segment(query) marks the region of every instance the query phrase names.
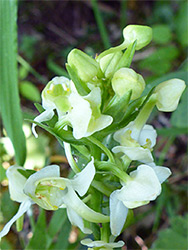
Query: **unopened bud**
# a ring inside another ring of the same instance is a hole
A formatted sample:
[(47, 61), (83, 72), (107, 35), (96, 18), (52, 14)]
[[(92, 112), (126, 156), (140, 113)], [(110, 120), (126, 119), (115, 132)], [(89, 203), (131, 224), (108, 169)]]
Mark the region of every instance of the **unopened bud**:
[(116, 67), (120, 60), (123, 54), (121, 51), (117, 51), (119, 52), (112, 53), (105, 56), (101, 58), (100, 63), (99, 61), (101, 69), (105, 76), (107, 78), (111, 77), (115, 71)]
[(78, 76), (83, 82), (87, 82), (89, 81), (99, 74), (99, 66), (98, 62), (88, 55), (80, 50), (76, 49), (74, 49), (69, 53), (68, 57), (67, 62), (68, 60), (68, 65), (76, 72)]
[(160, 83), (155, 89), (154, 93), (158, 94), (157, 95), (157, 100), (156, 105), (159, 111), (170, 112), (174, 111), (177, 107), (181, 96), (186, 86), (184, 81), (179, 79), (174, 78), (176, 79), (171, 79), (167, 81)]
[(152, 28), (148, 27), (149, 26), (135, 25), (128, 25), (128, 26), (124, 28), (123, 33), (124, 40), (124, 44), (126, 44), (126, 48), (127, 47), (135, 41), (137, 41), (136, 46), (136, 50), (140, 50), (141, 49), (151, 42), (152, 38)]
[(140, 74), (138, 74), (133, 70), (129, 68), (121, 68), (115, 73), (112, 79), (112, 87), (116, 94), (117, 94), (120, 96), (124, 95), (127, 91), (132, 90), (132, 93), (131, 100), (138, 98), (142, 93), (145, 87), (145, 82), (143, 78)]

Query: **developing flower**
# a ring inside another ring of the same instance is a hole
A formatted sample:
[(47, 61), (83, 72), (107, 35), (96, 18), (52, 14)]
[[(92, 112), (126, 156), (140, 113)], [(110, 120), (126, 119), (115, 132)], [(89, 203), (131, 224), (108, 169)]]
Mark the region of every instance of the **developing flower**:
[(160, 83), (155, 89), (154, 93), (158, 94), (157, 95), (157, 98), (156, 105), (159, 111), (170, 112), (174, 111), (177, 107), (181, 96), (186, 86), (184, 81), (179, 79), (170, 79), (170, 80)]
[(133, 100), (139, 97), (142, 93), (145, 87), (145, 82), (143, 78), (140, 74), (138, 74), (133, 70), (129, 68), (122, 68), (115, 72), (114, 76), (113, 74), (112, 83), (112, 87), (115, 93), (119, 95), (119, 96), (123, 96), (124, 94), (130, 90), (132, 90), (132, 93), (131, 100)]
[(141, 49), (150, 43), (152, 39), (152, 30), (151, 28), (147, 26), (137, 25), (129, 25), (125, 27), (123, 31), (124, 40), (123, 44), (127, 45), (125, 46), (127, 47), (135, 41), (137, 41), (136, 46), (136, 50), (140, 50)]
[(67, 62), (68, 60), (68, 65), (70, 65), (72, 69), (76, 72), (80, 79), (84, 82), (88, 82), (98, 75), (100, 73), (99, 69), (100, 69), (98, 62), (88, 55), (80, 50), (76, 49), (73, 49), (68, 55)]

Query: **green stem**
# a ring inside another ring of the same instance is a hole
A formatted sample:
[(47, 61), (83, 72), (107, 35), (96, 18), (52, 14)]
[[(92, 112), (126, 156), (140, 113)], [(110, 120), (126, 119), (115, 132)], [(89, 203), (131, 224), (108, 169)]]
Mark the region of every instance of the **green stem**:
[(120, 21), (121, 29), (123, 29), (125, 27), (126, 23), (126, 16), (127, 2), (126, 0), (121, 0), (121, 12)]
[(117, 177), (123, 181), (125, 183), (129, 180), (131, 180), (131, 177), (126, 173), (117, 167), (117, 165), (109, 162), (96, 162), (95, 164), (99, 170), (104, 170), (108, 171), (112, 173)]
[(46, 84), (46, 79), (42, 76), (33, 68), (31, 66), (24, 58), (19, 55), (17, 57), (17, 61), (27, 70), (32, 74), (44, 84)]
[(156, 103), (156, 96), (157, 95), (153, 94), (148, 101), (141, 110), (136, 118), (134, 122), (134, 126), (133, 130), (134, 135), (134, 139), (138, 138), (141, 130), (147, 121)]
[(110, 232), (109, 227), (109, 223), (103, 223), (101, 229), (101, 240), (108, 243), (109, 241)]
[(93, 180), (91, 185), (96, 189), (108, 197), (109, 197), (113, 190), (110, 190), (106, 185), (99, 181)]
[(101, 14), (98, 6), (97, 0), (91, 0), (92, 5), (95, 17), (99, 30), (101, 37), (102, 38), (105, 49), (110, 48), (108, 47), (112, 47), (111, 46), (108, 36), (106, 28)]
[(64, 144), (65, 153), (69, 164), (72, 169), (75, 173), (79, 173), (81, 171), (77, 165), (72, 155), (71, 148), (70, 144), (69, 143), (65, 143), (64, 141), (63, 145)]
[(88, 140), (99, 147), (108, 157), (110, 161), (110, 162), (115, 163), (115, 159), (114, 159), (113, 155), (108, 148), (107, 148), (99, 141), (95, 138), (91, 136), (87, 137)]

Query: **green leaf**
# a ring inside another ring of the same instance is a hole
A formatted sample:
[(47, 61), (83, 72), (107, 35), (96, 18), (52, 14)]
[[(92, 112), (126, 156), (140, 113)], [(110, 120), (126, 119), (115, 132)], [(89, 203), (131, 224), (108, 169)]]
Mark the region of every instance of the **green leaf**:
[(25, 137), (22, 128), (22, 116), (20, 107), (20, 103), (18, 91), (18, 84), (17, 80), (18, 76), (17, 67), (17, 28), (16, 24), (17, 20), (17, 0), (2, 0), (0, 3), (0, 28), (1, 32), (0, 41), (1, 46), (0, 55), (1, 60), (0, 61), (0, 100), (1, 112), (3, 123), (8, 135), (10, 138), (14, 147), (16, 160), (17, 164), (21, 166), (23, 165), (25, 160), (26, 154), (26, 148)]
[(124, 67), (130, 67), (135, 51), (136, 45), (136, 40), (133, 44), (129, 45), (125, 52), (124, 53), (117, 66), (116, 71), (121, 68)]
[(178, 40), (183, 47), (186, 47), (188, 44), (188, 38), (187, 40), (188, 35), (187, 24), (187, 16), (188, 2), (186, 1), (182, 1), (180, 7), (180, 8), (175, 19), (175, 26), (177, 37)]
[(50, 246), (51, 245), (54, 238), (57, 234), (58, 232), (59, 234), (59, 235), (56, 243), (54, 244), (52, 249), (67, 249), (68, 239), (68, 237), (70, 233), (71, 225), (67, 217), (66, 210), (64, 209), (60, 209), (56, 211), (55, 211), (53, 215), (47, 230), (48, 236), (47, 250)]
[(61, 131), (56, 131), (48, 126), (45, 125), (41, 123), (39, 123), (33, 120), (27, 119), (26, 121), (33, 123), (34, 123), (48, 132), (54, 136), (60, 141), (64, 141), (69, 143), (71, 144), (82, 145), (86, 140), (84, 139), (76, 140), (73, 136), (71, 131), (67, 131), (63, 129), (59, 130)]
[(26, 250), (37, 249), (37, 250), (41, 249), (42, 250), (46, 249), (47, 243), (46, 220), (45, 211), (42, 209), (37, 221), (33, 235), (31, 239), (25, 249)]
[(139, 66), (141, 69), (145, 69), (149, 70), (154, 73), (158, 75), (161, 75), (166, 73), (171, 69), (172, 65), (171, 61), (172, 62), (177, 57), (179, 53), (178, 49), (174, 46), (171, 45), (167, 47), (162, 47), (158, 49), (146, 58), (139, 62)]
[(2, 167), (4, 166), (0, 165), (0, 182), (2, 182), (6, 177), (6, 170)]
[(82, 82), (79, 78), (76, 73), (70, 66), (71, 65), (66, 64), (66, 68), (70, 76), (70, 77), (74, 83), (77, 90), (79, 94), (83, 96), (83, 95), (87, 95), (89, 92), (89, 90), (85, 83)]
[(164, 24), (157, 24), (159, 25), (155, 25), (152, 27), (153, 33), (153, 41), (158, 44), (165, 44), (169, 43), (172, 39), (172, 34), (169, 26)]
[(157, 129), (157, 134), (160, 135), (167, 137), (170, 136), (176, 136), (184, 134), (188, 134), (188, 129), (186, 128), (181, 128), (173, 127), (171, 128), (165, 128)]
[(20, 87), (20, 92), (22, 95), (24, 97), (34, 102), (40, 102), (41, 100), (40, 92), (36, 86), (32, 83), (28, 81), (24, 81), (20, 82), (20, 84), (19, 89)]
[(105, 113), (112, 116), (113, 118), (113, 122), (121, 122), (124, 117), (124, 115), (125, 113), (132, 94), (131, 91), (127, 91), (122, 97), (120, 97), (116, 95), (112, 98), (110, 102), (105, 109), (104, 112)]
[(172, 125), (173, 126), (179, 128), (188, 128), (188, 123), (187, 112), (188, 96), (188, 89), (187, 87), (183, 94), (181, 98), (181, 101), (177, 108), (173, 113), (171, 117), (170, 121)]
[(188, 219), (188, 215), (187, 215), (183, 217), (179, 216), (174, 217), (170, 222), (171, 226), (170, 228), (163, 230), (160, 231), (158, 237), (158, 238), (154, 243), (151, 249), (162, 250), (170, 249), (168, 250), (176, 249), (187, 250), (187, 238), (188, 222), (187, 224)]
[(47, 65), (50, 70), (58, 76), (62, 76), (69, 77), (68, 73), (67, 72), (64, 68), (60, 67), (59, 65), (52, 61), (52, 59), (48, 59), (47, 61)]
[(36, 171), (27, 169), (26, 170), (18, 169), (18, 172), (24, 176), (24, 177), (29, 178), (32, 174), (36, 173)]

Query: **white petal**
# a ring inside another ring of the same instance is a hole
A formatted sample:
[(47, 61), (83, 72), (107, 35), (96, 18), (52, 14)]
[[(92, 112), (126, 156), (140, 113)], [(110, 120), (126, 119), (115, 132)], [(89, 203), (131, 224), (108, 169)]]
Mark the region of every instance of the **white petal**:
[(84, 223), (82, 217), (81, 217), (72, 209), (68, 207), (67, 208), (67, 214), (70, 221), (72, 225), (74, 225), (80, 228), (81, 231), (86, 234), (90, 234), (93, 232), (89, 229), (84, 227)]
[(63, 200), (66, 206), (76, 211), (78, 215), (79, 215), (86, 220), (92, 222), (98, 223), (109, 222), (109, 217), (102, 214), (96, 212), (87, 206), (78, 196), (73, 189), (68, 179), (67, 184), (67, 189), (62, 191), (63, 193)]
[(120, 201), (117, 197), (119, 192), (121, 192), (121, 190), (115, 190), (110, 196), (110, 226), (112, 235), (117, 236), (120, 234), (126, 220), (128, 212), (128, 208), (124, 205), (122, 201)]
[(21, 202), (26, 201), (24, 200), (28, 198), (23, 192), (24, 186), (27, 180), (22, 174), (18, 172), (18, 169), (26, 171), (25, 170), (23, 167), (14, 166), (10, 166), (6, 172), (7, 178), (8, 176), (9, 184), (9, 190), (11, 199), (18, 202)]
[[(54, 113), (53, 109), (48, 109), (46, 110), (36, 117), (34, 120), (35, 121), (39, 123), (44, 122), (42, 121), (47, 121), (51, 119), (52, 119), (53, 115), (54, 117)], [(35, 137), (36, 137), (37, 139), (38, 135), (36, 132), (35, 127), (38, 125), (34, 124), (32, 126), (32, 131)]]
[(73, 188), (75, 190), (79, 193), (80, 196), (86, 195), (85, 194), (89, 188), (92, 181), (94, 177), (95, 173), (94, 159), (92, 157), (92, 161), (90, 161), (84, 169), (79, 173), (74, 176), (74, 179), (70, 180)]
[(151, 142), (151, 148), (153, 148), (156, 143), (157, 134), (155, 128), (154, 130), (153, 126), (149, 125), (145, 125), (141, 131), (140, 134), (139, 139), (138, 141), (141, 146), (145, 145), (147, 143), (147, 139), (149, 139)]
[(113, 119), (111, 116), (107, 115), (101, 115), (101, 116), (97, 118), (93, 117), (92, 118), (88, 127), (88, 129), (85, 135), (85, 137), (89, 136), (96, 132), (101, 130), (107, 127), (112, 123)]
[(123, 142), (123, 138), (125, 134), (127, 131), (128, 130), (132, 130), (132, 128), (134, 124), (134, 122), (130, 122), (127, 126), (121, 129), (114, 133), (114, 139), (122, 145), (123, 145), (122, 140)]
[(15, 221), (19, 218), (27, 211), (28, 211), (32, 203), (30, 199), (28, 197), (28, 199), (21, 203), (21, 204), (18, 211), (10, 221), (5, 225), (3, 229), (0, 233), (0, 238), (1, 238), (7, 234), (9, 232), (10, 228)]
[[(118, 194), (118, 199), (119, 199), (129, 208), (137, 207), (138, 206), (134, 203), (139, 201), (138, 205), (140, 206), (140, 202), (147, 202), (156, 199), (156, 197), (160, 194), (161, 190), (161, 185), (156, 175), (154, 170), (149, 166), (145, 165), (140, 165), (136, 170), (130, 173), (130, 178), (131, 176), (132, 180), (128, 181)], [(129, 202), (133, 202), (132, 204)]]
[(118, 153), (121, 152), (125, 154), (132, 160), (136, 160), (144, 163), (148, 163), (153, 161), (153, 158), (151, 153), (149, 149), (145, 149), (141, 147), (129, 147), (121, 146), (117, 146), (112, 149), (112, 150), (114, 153)]
[(154, 92), (157, 93), (157, 101), (156, 105), (159, 111), (170, 112), (174, 111), (177, 107), (181, 96), (186, 86), (184, 81), (179, 79), (171, 79), (167, 81), (161, 83), (156, 87)]
[(28, 178), (26, 184), (25, 182), (24, 191), (27, 195), (30, 195), (35, 196), (35, 192), (37, 185), (39, 181), (45, 178), (52, 177), (59, 177), (60, 175), (60, 170), (59, 166), (55, 165), (51, 165), (42, 169), (34, 174), (33, 174)]
[(71, 110), (67, 116), (68, 119), (72, 125), (73, 129), (73, 136), (77, 139), (84, 137), (86, 132), (91, 118), (92, 112), (89, 102), (85, 100), (79, 95), (75, 93), (71, 93), (70, 98), (69, 96), (69, 101), (71, 105), (72, 109)]
[(169, 168), (162, 166), (156, 166), (155, 163), (150, 163), (152, 164), (147, 164), (152, 167), (152, 168), (155, 172), (161, 184), (172, 174), (171, 170)]
[(83, 240), (82, 239), (81, 244), (85, 245), (89, 247), (106, 247), (107, 249), (118, 248), (123, 246), (124, 244), (124, 242), (122, 241), (107, 243), (103, 241), (92, 241), (92, 240), (88, 238)]

